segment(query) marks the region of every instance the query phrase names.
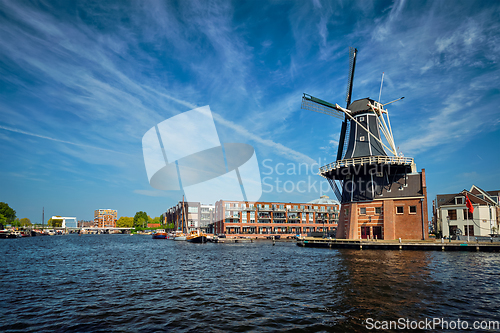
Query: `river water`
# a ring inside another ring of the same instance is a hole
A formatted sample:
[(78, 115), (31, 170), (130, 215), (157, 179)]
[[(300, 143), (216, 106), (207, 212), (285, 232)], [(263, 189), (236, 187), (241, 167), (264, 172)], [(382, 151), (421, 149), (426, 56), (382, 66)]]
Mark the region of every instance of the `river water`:
[[(150, 236), (108, 235), (70, 235), (0, 240), (0, 331), (37, 332), (99, 332), (216, 331), (300, 331), (363, 331), (389, 321), (404, 320), (407, 325), (437, 318), (447, 321), (465, 321), (471, 330), (474, 321), (500, 321), (500, 253), (342, 250), (302, 248), (291, 242), (277, 242), (275, 246), (269, 241), (240, 244), (195, 244), (165, 240), (153, 240)], [(443, 326), (433, 326), (437, 330)]]

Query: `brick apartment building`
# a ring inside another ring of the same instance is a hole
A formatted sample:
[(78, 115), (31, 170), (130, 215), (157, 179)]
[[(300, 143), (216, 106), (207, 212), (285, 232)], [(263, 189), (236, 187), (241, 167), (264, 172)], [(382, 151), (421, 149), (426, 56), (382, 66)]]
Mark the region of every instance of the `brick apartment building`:
[(94, 211), (94, 227), (105, 228), (107, 227), (114, 228), (116, 227), (117, 217), (117, 212), (116, 210), (108, 209), (99, 209)]
[(215, 205), (215, 217), (214, 232), (220, 234), (265, 237), (272, 234), (277, 235), (291, 236), (299, 234), (306, 234), (312, 232), (320, 232), (335, 231), (337, 227), (339, 212), (339, 206), (338, 202), (331, 200), (325, 195), (319, 199), (306, 203), (261, 202), (250, 203), (241, 201), (223, 200), (217, 201)]
[[(213, 233), (214, 213), (214, 205), (210, 204), (202, 204), (198, 202), (184, 202), (180, 201), (178, 204), (168, 209), (163, 215), (163, 220), (168, 224), (174, 223), (174, 230), (181, 230), (188, 232), (199, 229), (206, 233)], [(184, 211), (182, 208), (184, 204)]]

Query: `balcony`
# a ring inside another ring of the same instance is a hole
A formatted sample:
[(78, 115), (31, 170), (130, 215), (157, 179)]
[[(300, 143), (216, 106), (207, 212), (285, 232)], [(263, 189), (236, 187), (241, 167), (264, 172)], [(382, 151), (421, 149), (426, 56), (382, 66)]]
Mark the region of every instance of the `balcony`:
[(258, 210), (261, 211), (273, 211), (273, 208), (271, 207), (266, 207), (268, 208), (264, 207), (259, 207)]
[(298, 208), (292, 208), (287, 210), (290, 212), (302, 212), (302, 209)]
[(261, 219), (269, 219), (272, 217), (269, 215), (259, 215), (258, 218)]

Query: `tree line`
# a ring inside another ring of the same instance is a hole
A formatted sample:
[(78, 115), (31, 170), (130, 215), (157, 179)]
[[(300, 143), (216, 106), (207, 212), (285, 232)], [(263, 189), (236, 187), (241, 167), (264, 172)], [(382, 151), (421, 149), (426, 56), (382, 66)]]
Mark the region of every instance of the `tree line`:
[(7, 203), (3, 202), (0, 202), (0, 224), (4, 225), (8, 225), (9, 224), (14, 227), (25, 227), (30, 226), (32, 225), (31, 221), (27, 218), (23, 218), (19, 219), (16, 215), (16, 211), (10, 207)]
[(143, 229), (148, 227), (148, 223), (153, 223), (162, 225), (163, 228), (170, 228), (166, 225), (164, 225), (163, 216), (151, 218), (145, 211), (140, 211), (135, 213), (135, 217), (129, 217), (121, 216), (117, 221), (116, 226), (120, 228), (139, 228)]
[[(151, 218), (145, 211), (138, 211), (134, 217), (128, 217), (122, 216), (117, 220), (116, 227), (123, 228), (147, 228), (149, 223), (161, 224), (163, 228), (173, 229), (173, 225), (165, 225), (165, 221), (163, 220), (163, 216)], [(9, 224), (14, 227), (23, 227), (32, 226), (31, 221), (27, 218), (18, 219), (16, 215), (16, 211), (10, 207), (7, 203), (0, 202), (0, 224), (5, 225)], [(63, 220), (58, 218), (52, 219), (52, 218), (47, 221), (47, 226), (54, 227), (61, 227)]]

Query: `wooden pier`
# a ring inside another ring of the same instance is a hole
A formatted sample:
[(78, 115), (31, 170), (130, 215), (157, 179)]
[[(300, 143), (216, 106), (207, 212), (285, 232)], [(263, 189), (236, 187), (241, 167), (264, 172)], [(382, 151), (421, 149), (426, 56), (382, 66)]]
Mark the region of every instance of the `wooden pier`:
[(456, 241), (448, 242), (447, 240), (443, 242), (439, 241), (400, 241), (395, 240), (391, 241), (378, 240), (358, 240), (336, 239), (327, 239), (321, 238), (305, 237), (297, 240), (297, 246), (338, 249), (342, 248), (364, 250), (409, 250), (432, 251), (450, 251), (493, 252), (500, 252), (500, 243), (482, 242), (472, 242)]

